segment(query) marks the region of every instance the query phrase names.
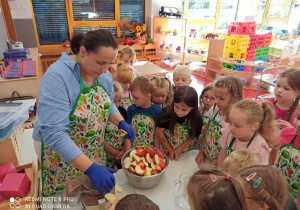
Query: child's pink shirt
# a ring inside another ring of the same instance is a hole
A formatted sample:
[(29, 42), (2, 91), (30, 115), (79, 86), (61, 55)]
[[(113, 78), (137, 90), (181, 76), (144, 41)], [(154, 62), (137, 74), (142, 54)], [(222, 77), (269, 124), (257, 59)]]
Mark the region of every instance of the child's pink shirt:
[(125, 98), (130, 96), (130, 98), (132, 98), (130, 94), (129, 96), (129, 92), (125, 93), (122, 95), (122, 98)]
[[(282, 115), (283, 116), (289, 111), (287, 110), (283, 110), (278, 108), (276, 104), (274, 105), (275, 113), (275, 118), (279, 119), (286, 120), (288, 119), (288, 116), (286, 116), (282, 119)], [(289, 121), (290, 124), (293, 125), (294, 120), (296, 116), (296, 113), (297, 107), (292, 114), (292, 115)], [(264, 100), (270, 101), (273, 105), (276, 99), (274, 98), (267, 98), (265, 99)]]
[[(260, 161), (261, 165), (268, 165), (269, 158), (271, 150), (272, 150), (267, 144), (264, 138), (258, 133), (257, 133), (253, 140), (247, 149), (248, 152), (256, 154), (259, 161)], [(221, 148), (225, 150), (229, 144), (230, 146), (231, 141), (233, 137), (231, 133), (229, 128), (229, 124), (223, 121), (222, 126), (222, 130), (221, 128), (222, 135), (220, 139)], [(242, 149), (246, 149), (247, 146), (249, 142), (243, 142), (239, 140), (236, 138), (234, 144), (233, 142), (232, 149), (235, 150)]]
[[(295, 129), (291, 127), (287, 127), (279, 131), (280, 133), (280, 146), (287, 144), (290, 144), (292, 140), (295, 136), (296, 135), (295, 130)], [(298, 135), (295, 140), (293, 145), (298, 148), (300, 148), (300, 138)]]

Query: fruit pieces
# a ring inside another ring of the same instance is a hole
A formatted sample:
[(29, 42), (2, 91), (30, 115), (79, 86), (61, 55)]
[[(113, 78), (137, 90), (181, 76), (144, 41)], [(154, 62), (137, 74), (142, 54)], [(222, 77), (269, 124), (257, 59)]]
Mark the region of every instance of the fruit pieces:
[(144, 176), (151, 176), (152, 174), (152, 169), (148, 167), (146, 167), (144, 174)]
[(145, 170), (143, 170), (139, 164), (137, 166), (136, 164), (135, 170), (136, 174), (142, 176), (144, 175)]
[(144, 157), (146, 155), (146, 151), (142, 148), (141, 147), (137, 148), (136, 152), (137, 150), (136, 155), (139, 157)]
[(124, 136), (128, 134), (128, 133), (122, 129), (119, 130), (119, 135), (122, 137), (126, 137)]
[(116, 199), (117, 199), (119, 198), (115, 195), (111, 193), (107, 193), (106, 192), (105, 197), (112, 205)]
[(156, 154), (160, 157), (164, 157), (164, 155), (163, 151), (159, 149), (160, 150), (155, 151), (155, 155)]
[(149, 154), (152, 159), (153, 157), (154, 156), (156, 151), (154, 147), (152, 146), (148, 146), (146, 150), (146, 153), (150, 153)]

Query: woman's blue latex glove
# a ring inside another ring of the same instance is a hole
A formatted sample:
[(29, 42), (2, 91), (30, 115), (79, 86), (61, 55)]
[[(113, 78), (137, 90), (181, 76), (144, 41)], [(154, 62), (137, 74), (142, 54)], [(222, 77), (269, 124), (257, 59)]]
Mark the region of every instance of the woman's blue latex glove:
[(135, 132), (133, 128), (124, 120), (121, 120), (118, 125), (118, 128), (123, 130), (127, 132), (127, 133), (124, 138), (130, 139), (131, 143), (135, 137)]
[(112, 173), (116, 173), (118, 171), (104, 166), (99, 166), (94, 163), (83, 173), (88, 176), (90, 180), (94, 183), (101, 195), (102, 194), (103, 196), (104, 193), (102, 189), (102, 186), (105, 190), (108, 194), (115, 185), (115, 179)]

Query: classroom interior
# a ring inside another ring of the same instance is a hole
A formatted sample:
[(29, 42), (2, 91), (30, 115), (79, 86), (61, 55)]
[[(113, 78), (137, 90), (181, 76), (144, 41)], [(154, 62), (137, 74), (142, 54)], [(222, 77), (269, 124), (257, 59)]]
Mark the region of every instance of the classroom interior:
[[(110, 30), (117, 40), (119, 53), (126, 45), (130, 45), (136, 52), (137, 60), (133, 68), (143, 76), (150, 78), (154, 76), (167, 76), (173, 84), (172, 73), (176, 65), (187, 65), (192, 71), (192, 81), (191, 86), (195, 88), (199, 96), (206, 85), (223, 75), (228, 75), (239, 77), (243, 83), (243, 97), (256, 100), (272, 95), (279, 73), (290, 67), (300, 68), (300, 0), (172, 0), (21, 0), (0, 0), (0, 103), (13, 100), (30, 100), (29, 117), (15, 128), (10, 136), (0, 140), (0, 165), (11, 163), (26, 171), (32, 182), (28, 197), (40, 196), (40, 184), (41, 174), (36, 156), (33, 151), (32, 132), (34, 125), (38, 118), (36, 111), (39, 100), (39, 89), (42, 78), (50, 65), (60, 59), (62, 52), (71, 52), (70, 41), (73, 35), (77, 33), (86, 33), (93, 30), (104, 29)], [(112, 75), (116, 72), (116, 64), (119, 59), (119, 54), (115, 63), (108, 68)], [(9, 203), (0, 201), (0, 209), (8, 209)], [(185, 155), (181, 162), (192, 160), (194, 156)], [(0, 108), (0, 129), (5, 120), (1, 115)], [(22, 205), (35, 202), (22, 200)], [(51, 205), (54, 201), (45, 201)], [(178, 174), (171, 176), (176, 179)], [(152, 190), (148, 195), (156, 192)]]

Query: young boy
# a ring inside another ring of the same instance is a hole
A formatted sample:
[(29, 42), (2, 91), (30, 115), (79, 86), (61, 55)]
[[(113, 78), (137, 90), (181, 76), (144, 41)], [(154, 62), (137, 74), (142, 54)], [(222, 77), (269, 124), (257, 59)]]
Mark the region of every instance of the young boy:
[(181, 65), (177, 65), (174, 70), (173, 73), (173, 80), (174, 84), (173, 89), (174, 95), (179, 88), (183, 86), (187, 86), (191, 84), (192, 80), (191, 79), (191, 70), (186, 66)]
[[(132, 67), (136, 60), (136, 54), (134, 49), (127, 45), (128, 46), (126, 46), (121, 50), (120, 55), (120, 59), (123, 63), (128, 65)], [(141, 76), (138, 72), (134, 70), (135, 75), (136, 77)]]
[(139, 210), (141, 209), (146, 210), (158, 210), (160, 209), (158, 205), (154, 203), (154, 202), (146, 197), (146, 196), (138, 194), (131, 194), (127, 195), (120, 200), (115, 200), (114, 204), (107, 210)]
[(127, 121), (134, 129), (136, 133), (136, 137), (132, 142), (132, 147), (147, 145), (154, 145), (154, 137), (155, 123), (155, 119), (157, 115), (161, 110), (160, 106), (151, 102), (151, 98), (154, 88), (152, 84), (148, 78), (140, 76), (133, 80), (133, 81), (130, 85), (129, 90), (131, 94), (132, 98), (134, 104), (130, 105), (127, 111)]

